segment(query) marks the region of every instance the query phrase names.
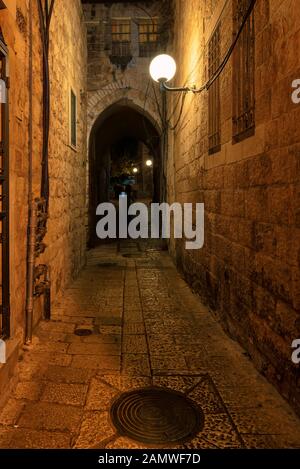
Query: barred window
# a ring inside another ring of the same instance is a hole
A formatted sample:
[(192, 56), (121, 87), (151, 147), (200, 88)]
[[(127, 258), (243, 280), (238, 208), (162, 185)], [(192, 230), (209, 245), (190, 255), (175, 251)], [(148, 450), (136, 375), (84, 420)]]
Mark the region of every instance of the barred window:
[[(220, 101), (220, 82), (219, 77), (212, 83), (209, 89), (208, 101), (209, 109), (209, 155), (220, 151), (221, 146), (220, 142), (221, 130)], [(215, 30), (210, 40), (208, 45), (209, 65), (208, 69), (209, 75), (209, 80), (213, 77), (220, 64), (220, 23)]]
[(130, 20), (123, 20), (125, 19), (119, 20), (116, 19), (112, 21), (112, 56), (126, 56), (126, 57), (131, 55), (131, 25)]
[(154, 18), (151, 20), (144, 20), (139, 23), (139, 57), (150, 57), (154, 55), (157, 51), (157, 47), (159, 39), (158, 24), (158, 20)]
[[(254, 134), (255, 132), (255, 98), (254, 77), (255, 55), (255, 43), (254, 20), (254, 15), (252, 12), (246, 23), (234, 51), (233, 58), (233, 143), (238, 142)], [(237, 33), (248, 9), (250, 4), (250, 0), (233, 0), (233, 10), (234, 14), (233, 19), (234, 32)]]

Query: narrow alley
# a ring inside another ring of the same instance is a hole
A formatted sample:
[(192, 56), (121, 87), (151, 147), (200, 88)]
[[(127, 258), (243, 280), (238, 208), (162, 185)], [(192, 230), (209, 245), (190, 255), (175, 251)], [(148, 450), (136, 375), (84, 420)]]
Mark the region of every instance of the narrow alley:
[[(25, 467), (28, 461), (9, 459), (25, 455), (38, 465), (40, 458), (54, 466), (63, 453), (67, 463), (102, 464), (111, 454), (113, 465), (135, 469), (142, 461), (133, 455), (159, 455), (162, 460), (149, 463), (176, 463), (176, 454), (185, 465), (220, 462), (233, 468), (230, 458), (242, 467), (244, 462), (261, 463), (259, 450), (300, 449), (300, 31), (299, 0), (0, 0), (0, 463)], [(114, 454), (131, 455), (132, 461), (113, 459)], [(195, 454), (196, 460), (183, 460)], [(53, 451), (15, 451), (20, 449)]]
[[(53, 321), (40, 323), (31, 346), (23, 351), (19, 361), (19, 383), (0, 416), (0, 447), (21, 448), (149, 448), (157, 429), (143, 434), (146, 445), (134, 441), (116, 430), (111, 422), (110, 407), (122, 392), (152, 386), (167, 388), (184, 393), (200, 407), (204, 414), (204, 426), (189, 442), (175, 446), (179, 448), (291, 448), (300, 446), (300, 423), (287, 404), (256, 370), (243, 350), (225, 335), (220, 326), (179, 275), (167, 253), (146, 245), (124, 241), (121, 245), (112, 244), (90, 251), (88, 265), (81, 275), (66, 291), (63, 301), (53, 310)], [(144, 433), (138, 414), (143, 411), (137, 398), (136, 411), (128, 410), (127, 431)], [(185, 428), (174, 428), (169, 421), (166, 435), (184, 433)], [(157, 423), (155, 415), (148, 417)]]

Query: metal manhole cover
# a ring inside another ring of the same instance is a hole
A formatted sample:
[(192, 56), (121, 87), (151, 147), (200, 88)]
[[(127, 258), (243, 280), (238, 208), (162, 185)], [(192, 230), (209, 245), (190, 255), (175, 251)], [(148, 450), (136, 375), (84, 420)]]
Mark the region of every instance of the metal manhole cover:
[(161, 445), (183, 443), (190, 440), (203, 429), (204, 421), (204, 415), (201, 409), (191, 400), (181, 393), (168, 389), (156, 387), (149, 387), (123, 393), (113, 404), (110, 411), (113, 424), (121, 436), (126, 436), (134, 440), (144, 443)]
[(93, 333), (91, 328), (85, 327), (79, 327), (75, 329), (74, 334), (78, 336), (89, 336)]

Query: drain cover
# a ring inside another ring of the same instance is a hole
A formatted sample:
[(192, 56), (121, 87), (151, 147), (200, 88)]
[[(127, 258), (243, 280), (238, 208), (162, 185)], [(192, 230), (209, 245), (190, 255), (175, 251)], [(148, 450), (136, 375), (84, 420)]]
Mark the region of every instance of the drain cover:
[(202, 411), (191, 400), (181, 393), (168, 389), (156, 387), (144, 388), (124, 393), (114, 402), (111, 408), (111, 418), (114, 425), (120, 435), (128, 437), (140, 442), (148, 444), (156, 444), (160, 445), (182, 443), (191, 439), (202, 430), (204, 423), (204, 416)]
[(84, 327), (78, 327), (74, 332), (75, 335), (80, 336), (88, 336), (92, 335), (92, 330), (90, 328)]

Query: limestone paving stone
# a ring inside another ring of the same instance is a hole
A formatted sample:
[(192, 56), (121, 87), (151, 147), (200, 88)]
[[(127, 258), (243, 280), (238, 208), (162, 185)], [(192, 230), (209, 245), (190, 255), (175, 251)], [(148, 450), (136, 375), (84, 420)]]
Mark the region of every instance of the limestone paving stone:
[(70, 323), (66, 322), (58, 322), (52, 321), (50, 322), (42, 322), (39, 326), (39, 330), (47, 332), (58, 332), (69, 333), (73, 333), (75, 328), (75, 324)]
[(36, 344), (32, 351), (32, 353), (47, 352), (51, 354), (52, 353), (62, 353), (62, 354), (67, 352), (69, 346), (70, 345), (66, 343), (56, 342), (50, 343), (52, 342), (47, 342), (41, 343)]
[(71, 448), (71, 438), (70, 434), (66, 433), (50, 431), (38, 431), (30, 430), (26, 429), (15, 429), (12, 431), (12, 435), (9, 446), (10, 448), (27, 449), (67, 449)]
[(134, 389), (142, 388), (151, 386), (152, 382), (151, 377), (141, 376), (130, 376), (108, 375), (104, 375), (103, 380), (108, 383), (115, 388), (123, 392), (128, 391)]
[(83, 416), (83, 419), (80, 428), (79, 435), (76, 440), (74, 448), (91, 448), (95, 449), (99, 448), (103, 448), (103, 445), (116, 433), (111, 424), (109, 417), (108, 412), (100, 412), (86, 411)]
[(92, 370), (101, 370), (104, 372), (113, 371), (120, 372), (121, 359), (119, 355), (110, 356), (100, 354), (102, 355), (74, 355), (72, 361), (72, 368), (86, 368)]
[(72, 361), (72, 356), (70, 355), (59, 353), (54, 353), (56, 354), (51, 354), (48, 361), (49, 365), (55, 365), (69, 367)]
[(197, 385), (202, 378), (201, 376), (182, 376), (175, 375), (171, 376), (153, 376), (153, 385), (158, 386), (169, 388), (183, 393), (188, 393), (189, 390)]
[(13, 433), (13, 429), (9, 427), (3, 427), (5, 426), (0, 425), (0, 448), (3, 449), (8, 449), (10, 445)]
[(151, 366), (153, 370), (154, 375), (158, 374), (171, 373), (173, 374), (178, 373), (183, 373), (187, 374), (188, 370), (186, 362), (184, 357), (175, 353), (171, 355), (165, 355), (161, 356), (151, 355)]
[(148, 350), (146, 339), (147, 338), (143, 335), (127, 335), (129, 336), (124, 336), (123, 341), (123, 346), (122, 348), (124, 353), (136, 353), (147, 354)]
[(11, 398), (10, 398), (3, 409), (0, 412), (0, 425), (15, 425), (22, 411), (26, 405), (24, 401), (19, 400)]
[(107, 334), (112, 335), (110, 334), (116, 335), (121, 334), (122, 330), (121, 326), (117, 325), (100, 325), (99, 330), (100, 334)]
[(16, 388), (14, 392), (14, 397), (17, 399), (22, 399), (36, 401), (40, 398), (42, 391), (43, 387), (43, 383), (41, 382), (35, 381), (37, 382), (31, 381), (22, 381), (18, 383)]
[(197, 384), (192, 391), (188, 392), (187, 395), (201, 407), (205, 414), (211, 414), (225, 413), (226, 409), (210, 378), (206, 374)]
[(142, 443), (135, 442), (127, 438), (121, 437), (117, 437), (119, 438), (115, 438), (110, 442), (105, 445), (105, 449), (113, 449), (113, 450), (126, 448), (127, 449), (132, 449), (136, 450), (141, 449), (145, 449), (145, 445), (140, 444)]
[(42, 341), (55, 342), (65, 342), (66, 333), (64, 332), (59, 332), (53, 331), (51, 332), (47, 331), (47, 332), (40, 330), (37, 331), (37, 336), (33, 338), (32, 344), (38, 343), (37, 344)]
[(118, 393), (118, 391), (104, 381), (97, 379), (93, 378), (91, 381), (87, 397), (86, 404), (86, 409), (91, 410), (97, 410), (106, 411), (108, 410), (113, 399)]
[(44, 390), (40, 401), (49, 402), (68, 405), (80, 406), (84, 406), (87, 390), (88, 389), (87, 385), (79, 384), (71, 384), (61, 383), (45, 382)]
[(124, 328), (123, 326), (124, 336), (129, 335), (134, 335), (145, 334), (145, 327), (143, 323), (141, 322), (126, 322), (126, 320), (125, 319)]
[(209, 413), (211, 414), (205, 414), (204, 429), (192, 441), (184, 445), (187, 449), (193, 449), (200, 448), (203, 440), (207, 442), (210, 448), (217, 448), (221, 449), (232, 448), (244, 448), (245, 444), (240, 436), (237, 432), (227, 414), (216, 413), (218, 414)]
[(82, 415), (82, 410), (78, 407), (42, 402), (27, 404), (17, 424), (21, 427), (38, 430), (62, 431), (63, 432), (76, 432), (79, 426)]
[(107, 344), (100, 343), (96, 344), (92, 343), (93, 344), (81, 343), (72, 343), (69, 348), (68, 353), (71, 355), (95, 355), (99, 354), (101, 357), (101, 354), (108, 355), (120, 355), (121, 353), (120, 345), (116, 344), (106, 343)]
[(43, 379), (57, 383), (76, 383), (83, 384), (87, 383), (92, 375), (91, 370), (84, 368), (62, 367), (63, 366), (50, 365), (44, 375)]
[(130, 376), (151, 376), (149, 359), (147, 354), (123, 354), (122, 360), (122, 374)]

